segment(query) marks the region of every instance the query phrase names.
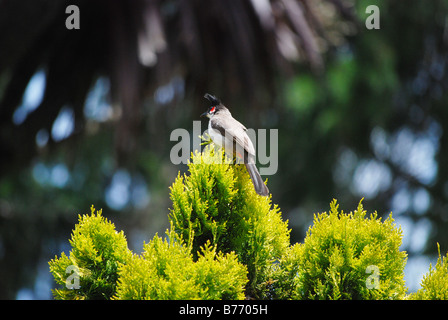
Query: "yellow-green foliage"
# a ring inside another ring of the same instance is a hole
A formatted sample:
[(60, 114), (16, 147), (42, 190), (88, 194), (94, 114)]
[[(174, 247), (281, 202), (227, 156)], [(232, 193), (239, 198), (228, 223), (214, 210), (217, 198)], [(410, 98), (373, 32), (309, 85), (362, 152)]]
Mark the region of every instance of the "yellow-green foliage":
[[(391, 215), (383, 222), (374, 212), (368, 219), (360, 201), (357, 210), (348, 214), (338, 211), (336, 200), (332, 200), (330, 213), (315, 214), (313, 226), (309, 228), (305, 241), (294, 250), (297, 258), (295, 268), (297, 272), (297, 299), (400, 299), (404, 297), (406, 289), (403, 277), (403, 272), (407, 257), (406, 253), (399, 250), (402, 238), (402, 231), (395, 226)], [(290, 261), (288, 266), (292, 268)]]
[(229, 164), (221, 150), (215, 151), (212, 144), (205, 147), (204, 152), (194, 154), (189, 165), (189, 175), (178, 176), (170, 189), (173, 207), (170, 211), (169, 218), (175, 232), (187, 243), (192, 243), (192, 251), (195, 258), (200, 247), (209, 241), (212, 245), (217, 246), (217, 250), (227, 253), (235, 252), (240, 262), (247, 266), (249, 281), (246, 294), (252, 296), (260, 298), (264, 295), (259, 290), (264, 282), (268, 281), (275, 261), (279, 260), (290, 245), (288, 224), (282, 220), (280, 211), (276, 205), (272, 206), (270, 197), (263, 197), (256, 194), (252, 183), (244, 165), (237, 165)]
[(374, 213), (367, 217), (361, 202), (356, 210), (347, 214), (339, 210), (335, 199), (330, 205), (330, 212), (316, 215), (303, 243), (290, 245), (288, 223), (282, 220), (279, 208), (271, 203), (271, 198), (257, 195), (244, 165), (229, 164), (222, 152), (207, 146), (202, 153), (193, 154), (187, 175), (178, 175), (170, 190), (173, 204), (169, 214), (171, 227), (165, 240), (156, 235), (149, 243), (144, 244), (144, 252), (139, 255), (129, 251), (124, 233), (116, 231), (114, 225), (92, 207), (90, 215), (81, 215), (70, 240), (72, 248), (68, 256), (63, 253), (49, 262), (51, 272), (60, 288), (52, 291), (56, 299), (238, 299), (249, 298), (272, 299), (448, 299), (448, 256), (439, 260), (422, 281), (422, 289), (410, 296), (405, 296), (404, 270), (407, 254), (399, 250), (402, 238), (402, 230), (395, 225), (391, 215), (384, 222)]
[[(123, 263), (132, 256), (127, 246), (127, 242), (123, 232), (116, 232), (114, 224), (110, 222), (102, 216), (102, 210), (95, 212), (93, 205), (91, 208), (91, 215), (79, 215), (79, 222), (75, 227), (70, 242), (72, 249), (69, 256), (62, 252), (60, 258), (56, 257), (49, 262), (50, 270), (58, 284), (63, 285), (62, 289), (58, 289), (52, 290), (56, 299), (108, 299), (112, 297), (115, 292), (118, 264)], [(74, 285), (79, 281), (80, 289), (69, 289), (70, 285)]]
[(216, 253), (214, 248), (208, 245), (203, 248), (196, 262), (193, 261), (191, 250), (180, 242), (172, 241), (176, 237), (170, 233), (170, 241), (163, 240), (156, 235), (150, 243), (144, 245), (144, 252), (141, 256), (135, 255), (126, 264), (121, 266), (119, 283), (116, 298), (121, 299), (203, 299), (244, 299), (244, 288), (247, 281), (245, 266), (239, 263), (234, 253), (226, 254)]
[(440, 252), (440, 247), (438, 247), (439, 255), (435, 268), (430, 265), (429, 271), (423, 278), (421, 282), (421, 288), (416, 293), (411, 295), (409, 299), (420, 300), (448, 300), (448, 252), (445, 257), (441, 257)]
[[(101, 210), (96, 213), (93, 207), (90, 215), (80, 216), (79, 223), (75, 226), (70, 243), (72, 247), (69, 257), (63, 253), (49, 262), (50, 269), (57, 283), (63, 287), (53, 290), (54, 298), (61, 299), (225, 299), (243, 299), (245, 286), (247, 282), (247, 271), (245, 266), (239, 262), (234, 252), (227, 254), (216, 252), (216, 248), (206, 243), (200, 250), (197, 261), (193, 261), (191, 247), (186, 246), (173, 232), (169, 233), (169, 239), (163, 240), (156, 235), (153, 240), (144, 245), (144, 251), (142, 255), (133, 254), (128, 250), (126, 240), (122, 232), (118, 233), (113, 224), (106, 220), (101, 214)], [(79, 287), (73, 288), (76, 283)]]

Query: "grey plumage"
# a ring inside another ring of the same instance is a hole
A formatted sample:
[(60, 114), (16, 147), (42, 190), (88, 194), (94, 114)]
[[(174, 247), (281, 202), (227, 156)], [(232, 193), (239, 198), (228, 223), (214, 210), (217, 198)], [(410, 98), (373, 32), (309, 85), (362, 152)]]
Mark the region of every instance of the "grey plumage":
[(215, 97), (207, 93), (205, 97), (210, 101), (212, 105), (202, 116), (206, 116), (210, 119), (208, 128), (208, 132), (214, 143), (224, 148), (225, 152), (231, 155), (235, 155), (243, 161), (247, 169), (254, 186), (256, 193), (262, 196), (267, 196), (270, 192), (264, 183), (255, 165), (255, 149), (249, 137), (246, 132), (247, 128), (238, 121), (233, 118), (229, 110)]

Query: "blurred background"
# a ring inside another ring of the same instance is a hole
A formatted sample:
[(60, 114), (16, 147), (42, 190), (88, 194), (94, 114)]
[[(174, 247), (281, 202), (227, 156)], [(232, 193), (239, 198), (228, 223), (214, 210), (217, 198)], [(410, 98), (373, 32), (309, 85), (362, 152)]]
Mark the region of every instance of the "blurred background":
[[(409, 256), (404, 278), (411, 292), (416, 290), (423, 275), (436, 260), (438, 242), (444, 255), (448, 248), (448, 1), (324, 0), (84, 0), (0, 0), (0, 299), (50, 299), (54, 284), (48, 268), (48, 260), (70, 249), (68, 241), (79, 214), (89, 213), (92, 204), (126, 234), (131, 249), (140, 254), (143, 242), (168, 229), (169, 187), (186, 166), (171, 164), (169, 151), (177, 142), (170, 141), (170, 134), (176, 127), (192, 131), (193, 123), (208, 106), (202, 95), (207, 92), (217, 95), (230, 109), (235, 117), (249, 128), (278, 129), (279, 166), (277, 174), (267, 177), (274, 204), (278, 204), (291, 229), (291, 242), (302, 242), (316, 212), (328, 211), (330, 201), (336, 197), (345, 213), (354, 210), (361, 198), (368, 213), (375, 211), (386, 218), (390, 212), (403, 231), (403, 249)], [(379, 29), (366, 29), (366, 7), (378, 5), (380, 16)], [(69, 4), (79, 7), (79, 29), (66, 29), (66, 20), (73, 12), (65, 13)], [(206, 129), (207, 121), (202, 119), (202, 130)]]

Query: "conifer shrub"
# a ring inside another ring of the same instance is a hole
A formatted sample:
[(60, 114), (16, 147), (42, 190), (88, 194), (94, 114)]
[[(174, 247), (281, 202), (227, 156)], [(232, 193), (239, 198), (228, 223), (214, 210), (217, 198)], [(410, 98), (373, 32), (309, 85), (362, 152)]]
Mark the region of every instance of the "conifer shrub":
[(404, 298), (406, 291), (404, 280), (404, 269), (408, 254), (399, 250), (402, 238), (402, 229), (397, 228), (391, 215), (384, 221), (374, 212), (367, 218), (361, 202), (356, 210), (347, 214), (338, 211), (338, 204), (334, 199), (330, 205), (330, 213), (325, 212), (315, 215), (313, 225), (309, 228), (304, 243), (294, 248), (293, 254), (296, 258), (286, 262), (290, 269), (297, 271), (295, 299), (330, 299), (334, 300), (345, 299), (400, 299)]
[(75, 226), (70, 243), (72, 247), (69, 256), (64, 253), (49, 262), (51, 272), (61, 288), (52, 290), (55, 298), (67, 300), (82, 299), (237, 299), (243, 299), (245, 286), (247, 282), (247, 271), (245, 266), (239, 263), (235, 253), (216, 252), (216, 248), (207, 243), (201, 248), (197, 258), (194, 262), (191, 247), (187, 246), (172, 232), (168, 233), (168, 238), (164, 240), (156, 235), (150, 242), (144, 245), (144, 252), (140, 255), (132, 253), (128, 248), (124, 233), (116, 231), (114, 225), (104, 218), (101, 211), (96, 211), (92, 206), (91, 215), (83, 215), (79, 217), (79, 223)]
[(409, 299), (418, 300), (448, 300), (448, 252), (445, 257), (441, 257), (440, 250), (440, 245), (438, 248), (439, 256), (435, 268), (430, 265), (428, 273), (424, 275), (424, 276), (421, 282), (421, 288), (415, 293), (410, 295)]
[(193, 262), (192, 250), (178, 241), (171, 241), (177, 237), (172, 232), (169, 236), (170, 241), (163, 240), (156, 235), (150, 243), (144, 245), (144, 251), (142, 255), (134, 255), (126, 264), (122, 264), (119, 273), (120, 277), (117, 292), (115, 299), (160, 299), (164, 300), (185, 299), (200, 299), (204, 300), (229, 299), (244, 299), (244, 288), (247, 281), (245, 266), (239, 263), (235, 253), (224, 254), (216, 252), (215, 248), (207, 244), (202, 247), (197, 260)]
[(422, 287), (417, 293), (407, 296), (404, 280), (404, 268), (407, 257), (406, 253), (399, 250), (402, 238), (401, 229), (395, 225), (391, 215), (383, 221), (375, 212), (367, 216), (360, 201), (356, 210), (347, 214), (340, 210), (336, 200), (331, 201), (329, 213), (316, 214), (303, 243), (290, 244), (288, 221), (283, 221), (279, 208), (271, 203), (271, 198), (257, 195), (244, 165), (235, 165), (221, 152), (210, 145), (193, 155), (186, 174), (178, 175), (170, 189), (172, 207), (169, 211), (170, 228), (164, 239), (157, 235), (143, 246), (142, 254), (130, 252), (123, 232), (117, 232), (114, 225), (92, 206), (90, 215), (81, 215), (69, 241), (72, 248), (68, 255), (63, 252), (49, 262), (51, 272), (60, 287), (52, 291), (56, 299), (307, 299), (448, 299), (448, 257), (439, 258), (435, 267), (430, 269), (422, 282)]
[(171, 188), (171, 199), (173, 203), (169, 218), (175, 232), (186, 242), (191, 242), (193, 254), (195, 258), (199, 248), (209, 241), (220, 251), (227, 253), (234, 252), (238, 257), (240, 262), (247, 266), (249, 282), (247, 286), (246, 295), (255, 298), (263, 298), (264, 283), (270, 280), (275, 263), (284, 255), (290, 244), (289, 231), (287, 222), (283, 221), (278, 207), (271, 204), (271, 198), (260, 196), (256, 194), (248, 173), (244, 165), (233, 165), (226, 157), (221, 150), (215, 150), (212, 145), (207, 145), (203, 152), (194, 154), (189, 165), (189, 175), (178, 176)]
[(60, 258), (56, 257), (49, 262), (50, 270), (57, 284), (62, 285), (61, 289), (52, 290), (56, 299), (110, 299), (115, 293), (118, 276), (118, 265), (124, 263), (131, 257), (131, 252), (128, 248), (127, 241), (123, 232), (117, 232), (113, 223), (109, 221), (102, 216), (102, 209), (95, 213), (95, 209), (92, 205), (90, 215), (79, 215), (79, 222), (76, 226), (69, 241), (72, 248), (68, 256), (62, 251)]

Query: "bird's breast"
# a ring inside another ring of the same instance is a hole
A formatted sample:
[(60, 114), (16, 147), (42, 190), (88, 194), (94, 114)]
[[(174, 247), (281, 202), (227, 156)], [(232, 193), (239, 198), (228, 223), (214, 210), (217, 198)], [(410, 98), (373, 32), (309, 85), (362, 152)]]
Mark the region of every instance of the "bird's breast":
[(208, 133), (215, 144), (221, 147), (225, 147), (225, 137), (222, 136), (218, 130), (213, 129), (209, 124)]

